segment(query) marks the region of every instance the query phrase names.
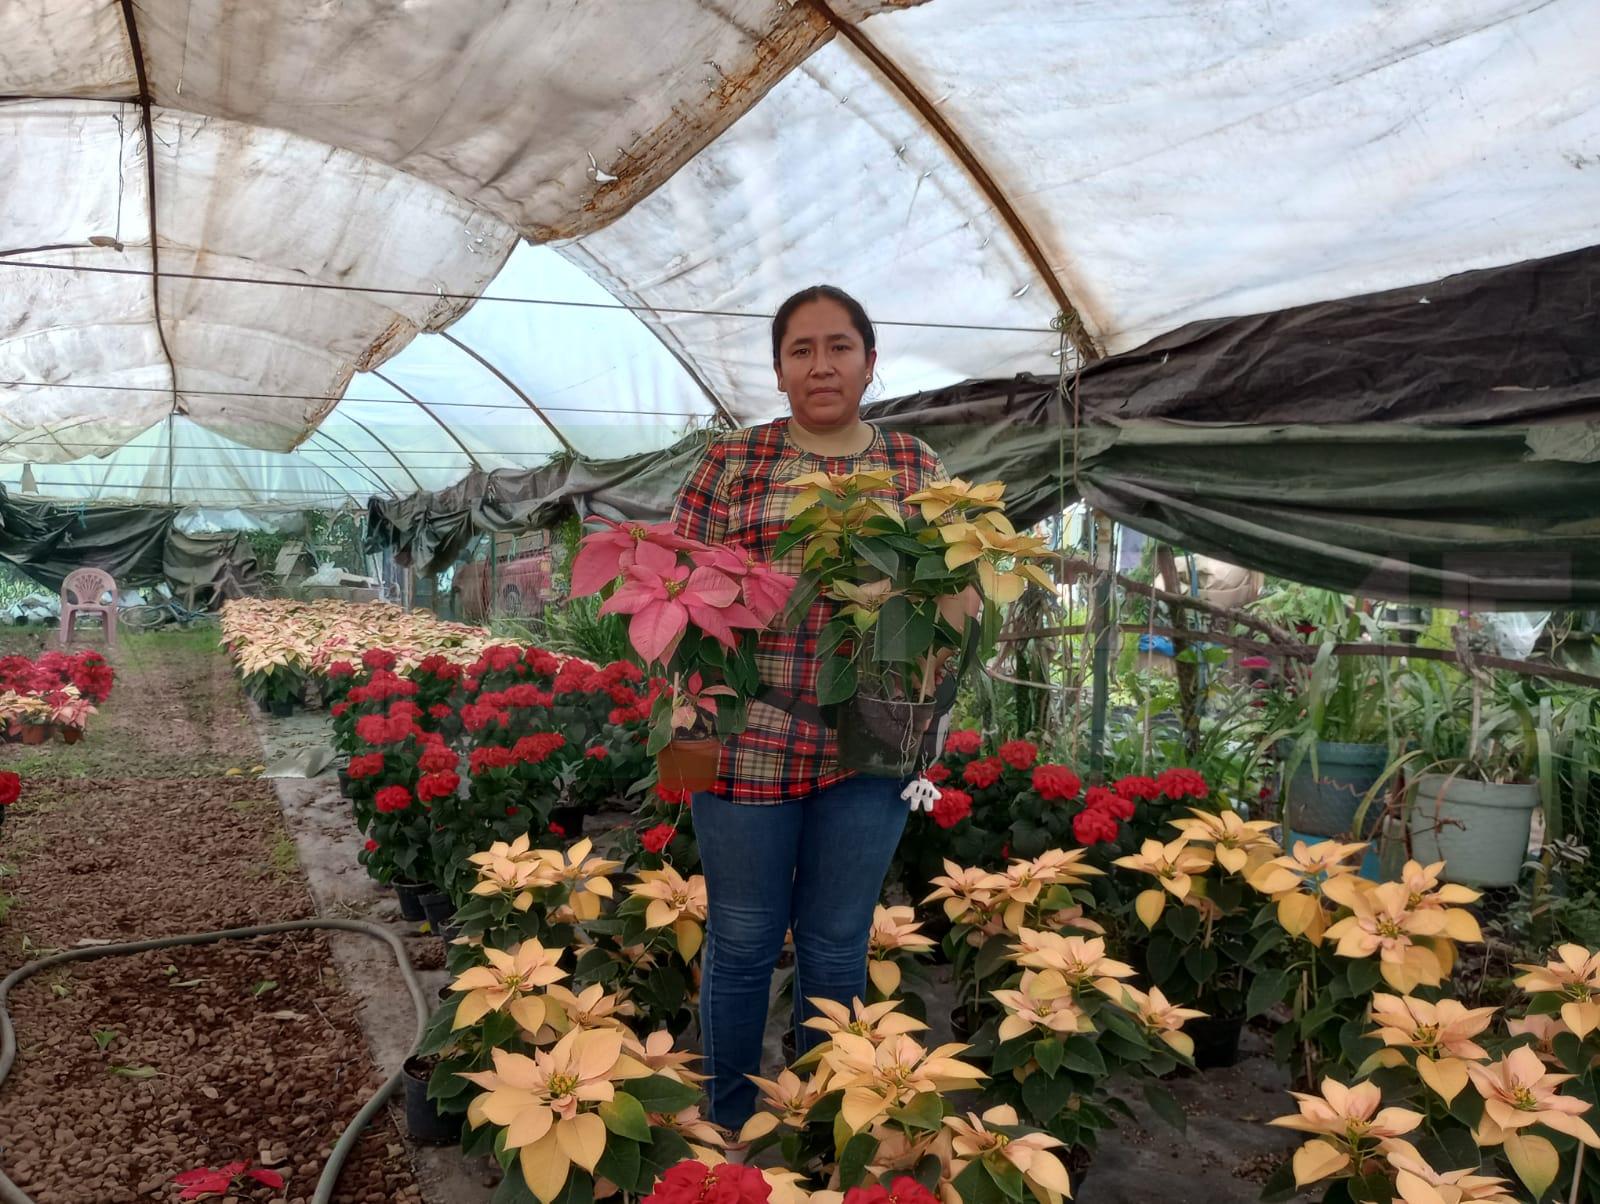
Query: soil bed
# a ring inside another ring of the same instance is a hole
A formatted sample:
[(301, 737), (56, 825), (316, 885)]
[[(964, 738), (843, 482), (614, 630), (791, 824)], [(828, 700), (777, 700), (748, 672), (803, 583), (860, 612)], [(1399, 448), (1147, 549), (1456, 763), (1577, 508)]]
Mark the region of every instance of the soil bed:
[[(176, 1199), (175, 1173), (241, 1159), (278, 1170), (287, 1182), (281, 1192), (259, 1187), (236, 1198), (304, 1204), (340, 1131), (380, 1081), (324, 939), (314, 933), (172, 951), (66, 966), (20, 985), (9, 1002), (19, 1041), (19, 1062), (0, 1092), (0, 1165), (41, 1204), (97, 1204)], [(81, 744), (0, 747), (0, 766), (24, 773), (24, 795), (0, 829), (0, 974), (56, 948), (305, 917), (314, 911), (271, 787), (255, 777), (262, 755), (235, 677), (215, 646), (214, 631), (124, 638), (114, 659), (116, 688)], [(335, 1193), (340, 1204), (421, 1204), (410, 1159), (389, 1114), (364, 1135)], [(40, 632), (3, 631), (0, 652), (38, 652)]]

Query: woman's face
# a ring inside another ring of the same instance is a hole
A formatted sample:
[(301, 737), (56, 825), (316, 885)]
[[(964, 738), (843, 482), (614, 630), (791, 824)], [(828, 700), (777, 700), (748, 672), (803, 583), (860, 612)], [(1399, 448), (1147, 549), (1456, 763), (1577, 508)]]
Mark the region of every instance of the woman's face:
[(792, 415), (806, 429), (819, 432), (844, 429), (857, 423), (860, 403), (875, 366), (876, 352), (868, 352), (845, 307), (830, 299), (823, 298), (803, 304), (793, 311), (783, 335), (776, 369), (778, 388), (788, 395)]

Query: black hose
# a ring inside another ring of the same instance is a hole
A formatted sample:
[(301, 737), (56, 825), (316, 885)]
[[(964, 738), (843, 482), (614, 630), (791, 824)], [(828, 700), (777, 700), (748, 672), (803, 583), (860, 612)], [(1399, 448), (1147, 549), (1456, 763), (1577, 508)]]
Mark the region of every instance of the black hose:
[[(10, 988), (45, 969), (73, 961), (134, 954), (187, 945), (200, 945), (308, 930), (342, 930), (381, 939), (390, 946), (415, 1005), (418, 1025), (416, 1044), (420, 1043), (433, 1011), (398, 937), (382, 927), (358, 920), (313, 918), (263, 925), (68, 950), (23, 965), (0, 981), (0, 1088), (4, 1084), (15, 1062), (17, 1051), (14, 1028), (6, 1006)], [(318, 1181), (310, 1204), (332, 1204), (333, 1192), (344, 1163), (364, 1129), (401, 1082), (404, 1070), (395, 1072), (363, 1106), (338, 1139)], [(32, 1204), (36, 1203), (0, 1170), (0, 1204)]]

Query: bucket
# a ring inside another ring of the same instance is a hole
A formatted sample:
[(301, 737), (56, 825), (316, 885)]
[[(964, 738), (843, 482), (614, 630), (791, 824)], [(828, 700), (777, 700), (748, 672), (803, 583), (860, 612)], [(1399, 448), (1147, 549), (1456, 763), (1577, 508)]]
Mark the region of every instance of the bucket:
[(715, 784), (723, 746), (720, 740), (710, 737), (688, 739), (674, 738), (658, 755), (658, 785), (665, 790), (709, 791)]
[[(1321, 741), (1317, 742), (1315, 775), (1309, 753), (1302, 759), (1284, 787), (1284, 824), (1304, 836), (1348, 838), (1354, 834), (1355, 815), (1366, 795), (1382, 775), (1390, 760), (1387, 744), (1355, 744)], [(1376, 833), (1384, 808), (1381, 794), (1373, 798), (1365, 816), (1362, 835), (1370, 838)]]
[(1540, 789), (1536, 783), (1496, 784), (1437, 774), (1422, 774), (1416, 780), (1408, 817), (1413, 857), (1425, 864), (1441, 860), (1445, 862), (1444, 880), (1477, 887), (1516, 885), (1527, 855), (1533, 811), (1541, 805)]
[(412, 1057), (403, 1064), (405, 1092), (405, 1116), (408, 1135), (414, 1141), (422, 1144), (439, 1145), (452, 1144), (460, 1139), (463, 1123), (463, 1115), (459, 1113), (444, 1113), (439, 1111), (434, 1101), (429, 1100), (427, 1094), (432, 1067), (423, 1059)]
[(924, 760), (924, 741), (935, 721), (947, 708), (936, 702), (909, 702), (856, 695), (840, 706), (837, 726), (838, 762), (841, 768), (871, 776), (901, 778), (909, 777)]

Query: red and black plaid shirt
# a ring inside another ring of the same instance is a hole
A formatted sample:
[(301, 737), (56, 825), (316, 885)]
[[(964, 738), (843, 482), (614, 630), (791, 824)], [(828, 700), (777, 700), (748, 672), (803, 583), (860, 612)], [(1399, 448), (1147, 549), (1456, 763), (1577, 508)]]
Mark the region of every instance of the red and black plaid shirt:
[[(803, 550), (795, 549), (780, 561), (772, 561), (776, 542), (789, 523), (785, 512), (796, 493), (777, 486), (795, 477), (818, 470), (841, 475), (863, 469), (898, 469), (894, 489), (902, 498), (946, 476), (938, 457), (921, 441), (907, 434), (877, 430), (869, 447), (854, 457), (824, 457), (805, 451), (787, 438), (787, 418), (715, 439), (677, 498), (673, 518), (679, 534), (711, 544), (735, 543), (784, 572), (799, 575)], [(801, 797), (850, 777), (837, 766), (835, 741), (829, 729), (757, 700), (750, 702), (746, 730), (726, 743), (714, 793), (738, 803), (773, 804)], [(835, 604), (822, 598), (795, 629), (764, 631), (758, 641), (756, 659), (762, 682), (772, 690), (790, 693), (814, 716), (818, 640)]]

